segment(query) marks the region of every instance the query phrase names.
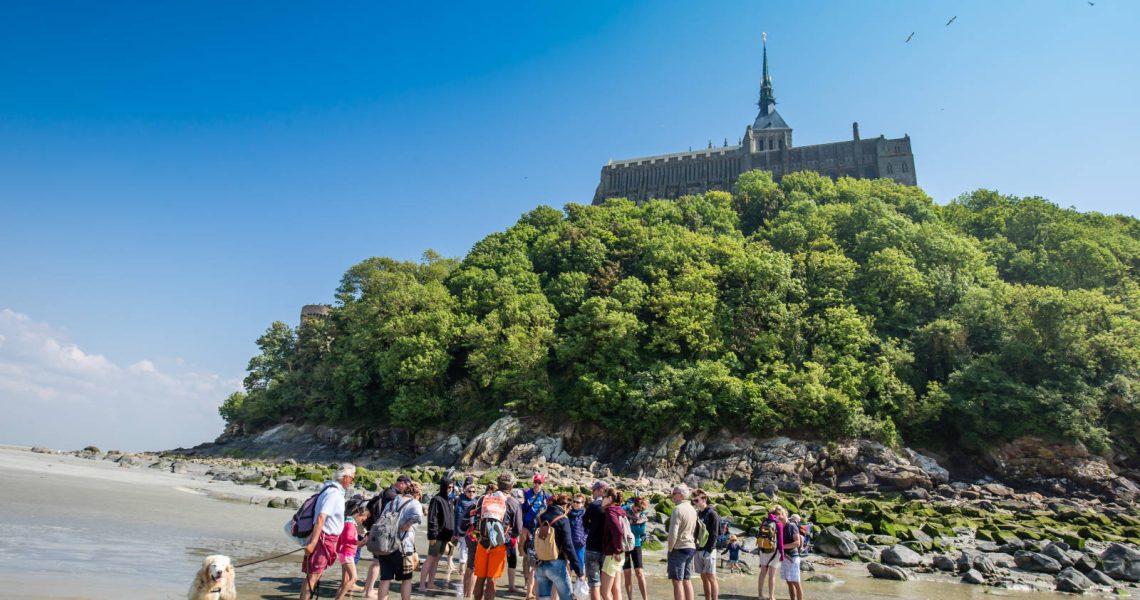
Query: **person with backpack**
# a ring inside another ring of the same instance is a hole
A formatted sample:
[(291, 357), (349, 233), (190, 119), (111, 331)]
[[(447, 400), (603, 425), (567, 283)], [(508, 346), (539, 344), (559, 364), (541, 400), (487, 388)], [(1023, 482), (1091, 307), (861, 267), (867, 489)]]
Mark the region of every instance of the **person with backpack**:
[(710, 505), (707, 493), (699, 488), (693, 491), (693, 506), (705, 528), (707, 539), (703, 546), (698, 547), (694, 557), (694, 571), (700, 575), (702, 583), (705, 600), (718, 600), (719, 592), (719, 585), (716, 572), (717, 562), (717, 533), (720, 529), (720, 517), (714, 507)]
[(547, 508), (536, 518), (536, 530), (533, 536), (534, 540), (536, 564), (534, 571), (534, 578), (537, 588), (537, 596), (539, 600), (550, 600), (552, 592), (556, 590), (559, 600), (573, 600), (569, 575), (571, 571), (578, 579), (584, 575), (584, 569), (574, 545), (572, 529), (567, 515), (571, 502), (570, 495), (558, 494), (550, 498)]
[(787, 509), (780, 505), (776, 510), (777, 520), (781, 526), (781, 544), (780, 548), (781, 558), (780, 568), (781, 578), (788, 584), (789, 596), (790, 600), (802, 600), (803, 596), (800, 574), (800, 558), (798, 549), (802, 542), (797, 524), (790, 522)]
[[(760, 600), (774, 600), (775, 574), (779, 564), (780, 528), (776, 512), (776, 507), (772, 507), (761, 523), (757, 537), (757, 546), (756, 550), (759, 560), (758, 594)], [(765, 580), (767, 581), (767, 596), (764, 592)]]
[(682, 483), (673, 488), (671, 497), (675, 505), (668, 521), (667, 554), (667, 574), (672, 584), (674, 600), (694, 600), (694, 594), (691, 580), (693, 560), (696, 549), (696, 533), (698, 525), (698, 517), (695, 510), (689, 501), (689, 487)]
[(634, 549), (626, 553), (624, 568), (624, 584), (626, 597), (633, 600), (632, 587), (633, 579), (636, 578), (642, 600), (647, 600), (647, 589), (645, 577), (642, 550), (642, 543), (644, 539), (648, 520), (649, 500), (643, 496), (637, 496), (624, 507), (630, 523), (631, 532), (634, 537)]
[(506, 472), (499, 475), (495, 491), (484, 496), (476, 502), (474, 527), (478, 543), (476, 547), (474, 573), (476, 577), (473, 594), (475, 600), (494, 600), (496, 592), (496, 579), (503, 574), (507, 560), (507, 548), (513, 537), (522, 527), (522, 510), (520, 504), (511, 496), (511, 490), (515, 481), (512, 473)]
[(451, 553), (453, 544), (452, 540), (455, 531), (454, 510), (448, 498), (448, 494), (451, 486), (450, 475), (445, 473), (441, 476), (438, 493), (430, 499), (428, 510), (428, 526), (427, 530), (428, 550), (428, 557), (421, 569), (418, 592), (422, 594), (427, 591), (443, 591), (435, 583), (435, 577), (440, 558)]
[(471, 526), (471, 513), (474, 507), (477, 489), (473, 481), (468, 478), (464, 485), (463, 492), (455, 503), (456, 542), (459, 549), (459, 561), (460, 567), (463, 571), (462, 584), (462, 594), (465, 599), (471, 597), (474, 581), (474, 571), (475, 539), (469, 535)]
[(410, 600), (412, 588), (412, 577), (418, 562), (418, 554), (415, 548), (416, 527), (423, 522), (423, 508), (420, 502), (423, 487), (417, 481), (406, 485), (405, 493), (388, 503), (369, 531), (367, 544), (374, 555), (374, 562), (379, 565), (379, 595), (373, 595), (373, 580), (365, 581), (365, 599), (387, 600), (390, 589), (390, 582), (394, 580), (400, 582), (401, 600)]
[[(370, 516), (363, 522), (364, 531), (371, 531), (376, 521), (392, 501), (404, 493), (411, 481), (407, 475), (400, 474), (395, 482), (368, 500), (367, 508)], [(380, 571), (380, 562), (374, 559), (370, 565), (366, 577), (366, 582), (375, 583), (378, 579)]]
[(344, 529), (345, 511), (345, 491), (354, 482), (356, 467), (349, 463), (343, 463), (337, 470), (333, 480), (325, 483), (318, 494), (312, 507), (313, 514), (312, 527), (308, 540), (304, 547), (304, 558), (302, 564), (302, 571), (305, 575), (300, 594), (300, 600), (308, 600), (313, 594), (324, 571), (336, 563), (338, 541)]
[(625, 553), (633, 549), (633, 538), (628, 519), (622, 505), (622, 492), (610, 487), (602, 498), (601, 506), (605, 514), (603, 533), (602, 550), (604, 557), (602, 567), (600, 592), (602, 600), (621, 600), (621, 576)]
[(550, 495), (543, 490), (545, 476), (541, 473), (535, 473), (532, 482), (532, 487), (523, 492), (523, 527), (519, 537), (521, 546), (524, 550), (523, 573), (527, 588), (527, 600), (533, 600), (535, 588), (531, 570), (531, 554), (529, 550), (532, 546), (530, 540), (536, 526), (535, 521), (538, 515), (546, 509)]
[(584, 557), (584, 567), (591, 594), (591, 600), (601, 600), (601, 573), (604, 557), (602, 545), (605, 520), (605, 514), (602, 508), (602, 498), (609, 488), (608, 483), (602, 480), (597, 480), (592, 487), (593, 500), (584, 506), (583, 523), (587, 534)]

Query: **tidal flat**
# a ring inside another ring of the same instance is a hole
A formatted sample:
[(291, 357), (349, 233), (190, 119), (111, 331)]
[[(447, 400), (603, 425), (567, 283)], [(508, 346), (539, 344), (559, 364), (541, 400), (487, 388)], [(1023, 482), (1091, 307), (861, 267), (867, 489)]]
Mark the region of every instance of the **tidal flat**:
[[(5, 598), (54, 599), (183, 599), (203, 556), (219, 552), (231, 556), (237, 564), (283, 553), (295, 548), (281, 530), (293, 511), (265, 508), (266, 497), (283, 495), (281, 491), (210, 480), (203, 465), (192, 465), (184, 475), (61, 454), (31, 453), (26, 448), (4, 447), (0, 449), (0, 507), (0, 580)], [(1060, 598), (1058, 593), (997, 589), (965, 585), (935, 577), (899, 582), (871, 579), (862, 563), (835, 564), (821, 557), (812, 557), (817, 573), (831, 573), (843, 583), (804, 582), (805, 597), (832, 599), (908, 598), (938, 600), (1000, 596), (1014, 598)], [(300, 586), (299, 553), (238, 569), (237, 586), (240, 598), (296, 598)], [(672, 597), (664, 575), (663, 552), (647, 552), (646, 562), (650, 600), (667, 600)], [(728, 600), (756, 598), (756, 576), (721, 575), (721, 597)], [(333, 597), (339, 571), (327, 573), (320, 596)], [(421, 527), (417, 548), (427, 550)], [(787, 598), (786, 590), (778, 583), (777, 598)], [(454, 592), (431, 596), (437, 598), (455, 598)], [(311, 492), (292, 492), (299, 499)], [(501, 596), (522, 599), (522, 593)], [(452, 574), (449, 585), (459, 580)]]

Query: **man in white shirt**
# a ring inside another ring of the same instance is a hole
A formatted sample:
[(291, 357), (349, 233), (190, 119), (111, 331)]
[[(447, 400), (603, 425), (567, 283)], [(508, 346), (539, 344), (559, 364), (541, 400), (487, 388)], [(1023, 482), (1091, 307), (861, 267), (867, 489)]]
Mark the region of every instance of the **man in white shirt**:
[(339, 467), (333, 482), (326, 482), (315, 506), (316, 517), (312, 533), (306, 545), (302, 568), (305, 578), (300, 594), (300, 600), (308, 600), (316, 588), (324, 571), (328, 568), (336, 564), (336, 545), (344, 527), (345, 490), (352, 485), (355, 478), (355, 466), (345, 462)]

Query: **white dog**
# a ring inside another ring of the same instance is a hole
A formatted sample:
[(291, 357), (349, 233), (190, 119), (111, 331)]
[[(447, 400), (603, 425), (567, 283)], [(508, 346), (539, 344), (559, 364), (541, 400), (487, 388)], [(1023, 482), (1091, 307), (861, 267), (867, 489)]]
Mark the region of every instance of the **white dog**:
[(235, 586), (234, 568), (229, 557), (224, 555), (210, 555), (205, 558), (190, 588), (188, 595), (188, 600), (236, 600), (237, 596)]

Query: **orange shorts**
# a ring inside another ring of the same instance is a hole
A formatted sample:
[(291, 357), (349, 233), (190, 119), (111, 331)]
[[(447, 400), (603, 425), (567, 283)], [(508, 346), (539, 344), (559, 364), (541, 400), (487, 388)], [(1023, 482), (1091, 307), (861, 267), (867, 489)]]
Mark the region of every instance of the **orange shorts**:
[(474, 571), (474, 575), (478, 578), (485, 578), (498, 579), (503, 573), (505, 568), (507, 557), (507, 546), (505, 545), (490, 549), (486, 549), (481, 544), (476, 544)]

